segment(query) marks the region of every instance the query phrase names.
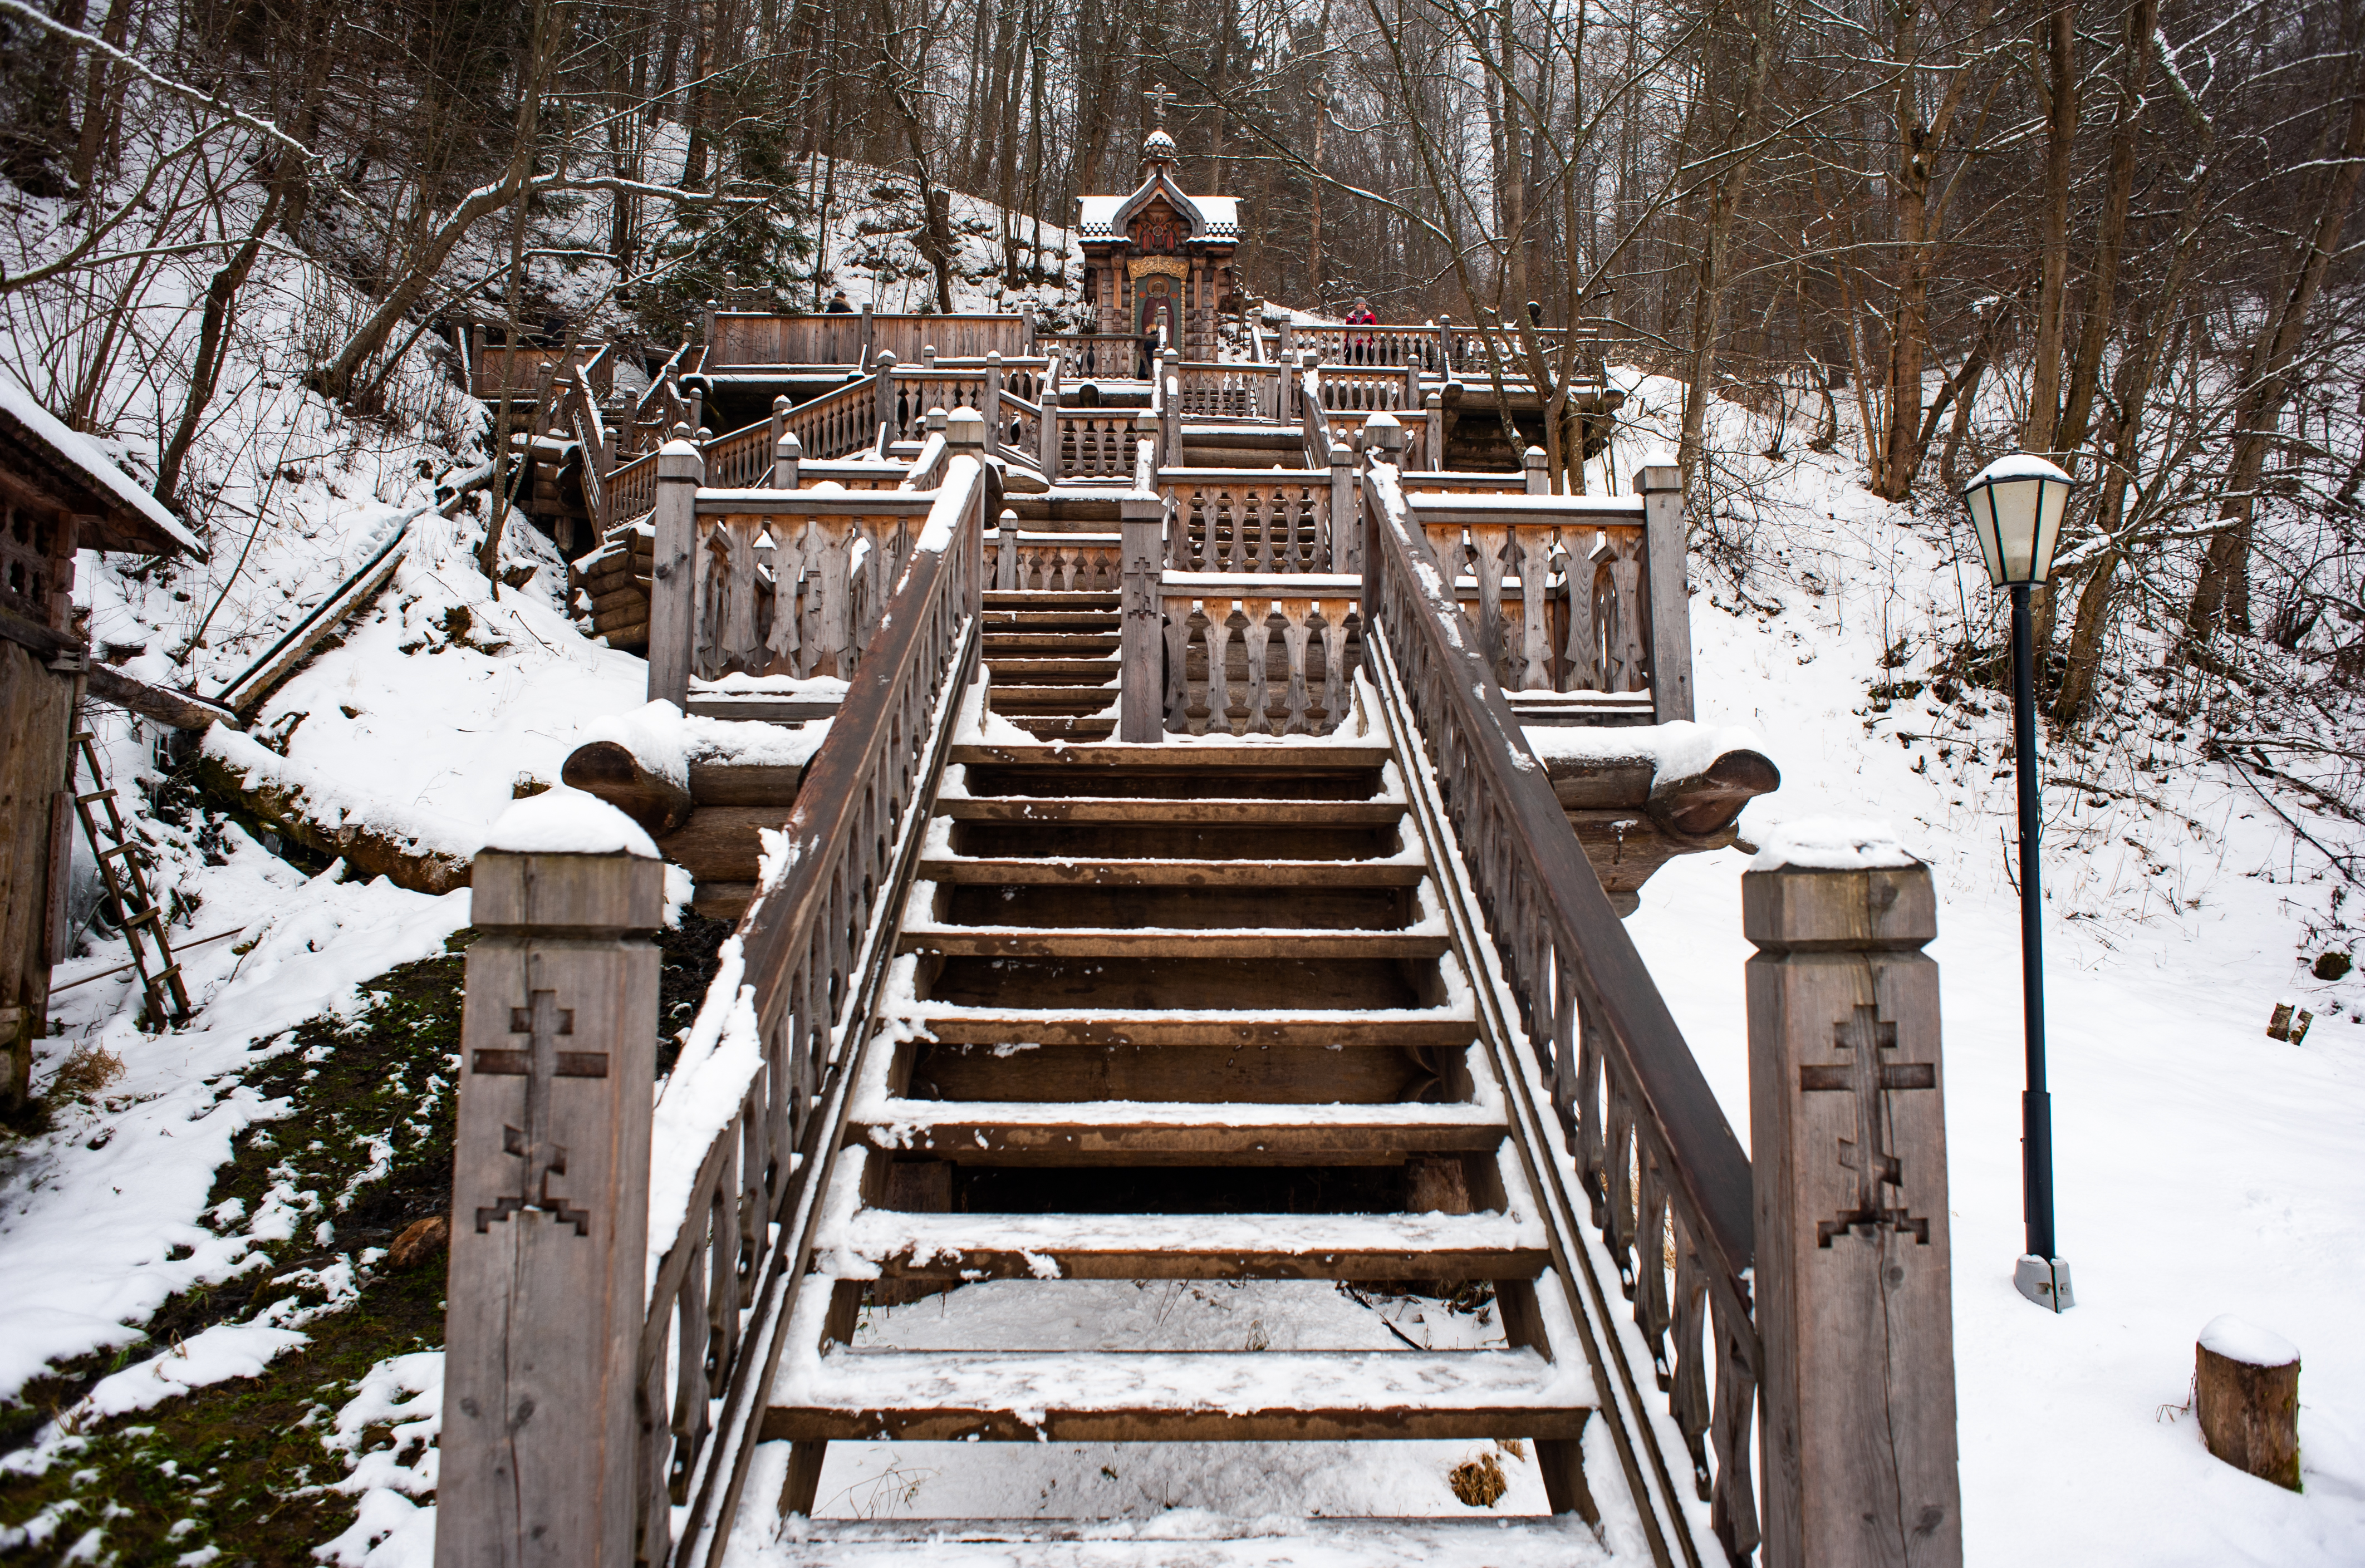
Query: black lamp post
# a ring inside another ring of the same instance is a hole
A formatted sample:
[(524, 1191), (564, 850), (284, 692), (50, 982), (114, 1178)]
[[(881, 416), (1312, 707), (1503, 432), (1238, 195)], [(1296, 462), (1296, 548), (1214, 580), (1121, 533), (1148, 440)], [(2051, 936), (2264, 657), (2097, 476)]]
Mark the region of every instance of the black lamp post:
[(2068, 1264), (2056, 1256), (2050, 1108), (2046, 1072), (2038, 846), (2039, 797), (2035, 762), (2034, 675), (2030, 599), (2032, 588), (2046, 581), (2073, 480), (2053, 463), (2026, 453), (1998, 459), (1971, 481), (1964, 495), (1990, 581), (2009, 591), (2012, 611), (2015, 771), (2017, 778), (2026, 1069), (2023, 1107), (2025, 1251), (2016, 1264), (2014, 1283), (2026, 1298), (2057, 1313), (2075, 1305)]

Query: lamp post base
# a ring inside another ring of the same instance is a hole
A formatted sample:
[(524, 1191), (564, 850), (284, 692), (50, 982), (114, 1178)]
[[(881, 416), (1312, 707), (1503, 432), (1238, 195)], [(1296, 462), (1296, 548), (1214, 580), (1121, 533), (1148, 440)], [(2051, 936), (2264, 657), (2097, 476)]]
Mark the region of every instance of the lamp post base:
[(2034, 1304), (2057, 1314), (2076, 1305), (2069, 1265), (2061, 1259), (2046, 1259), (2034, 1255), (2023, 1255), (2016, 1261), (2013, 1282), (2017, 1291)]

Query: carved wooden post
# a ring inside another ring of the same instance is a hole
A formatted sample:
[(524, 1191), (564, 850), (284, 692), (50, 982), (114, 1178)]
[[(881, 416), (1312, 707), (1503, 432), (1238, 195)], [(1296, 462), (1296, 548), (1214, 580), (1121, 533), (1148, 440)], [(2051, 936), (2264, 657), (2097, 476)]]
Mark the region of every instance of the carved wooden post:
[(897, 357), (891, 352), (883, 352), (877, 356), (874, 376), (874, 425), (891, 428), (890, 440), (901, 438), (900, 427), (896, 425), (894, 372)]
[[(1343, 491), (1339, 482), (1341, 460), (1351, 463), (1351, 457), (1342, 450), (1333, 449), (1333, 516), (1345, 520), (1347, 525), (1341, 538), (1350, 558), (1333, 570), (1361, 574), (1366, 564), (1362, 550), (1363, 537), (1356, 492), (1351, 480)], [(1407, 431), (1393, 415), (1374, 412), (1365, 420), (1361, 436), (1366, 463), (1385, 463), (1403, 467)]]
[(1644, 548), (1651, 633), (1652, 688), (1655, 722), (1690, 721), (1695, 715), (1688, 608), (1687, 518), (1679, 467), (1653, 466), (1641, 469), (1634, 485), (1645, 502)]
[(1163, 701), (1165, 689), (1162, 582), (1163, 544), (1161, 537), (1164, 504), (1160, 496), (1133, 493), (1121, 498), (1121, 582), (1122, 602), (1120, 710), (1118, 740), (1130, 743), (1160, 742), (1164, 733)]
[(997, 590), (1011, 591), (1022, 587), (1018, 577), (1017, 536), (1020, 525), (1014, 510), (1004, 509), (997, 521), (995, 569), (993, 575), (993, 586)]
[(770, 412), (769, 430), (769, 449), (777, 453), (783, 436), (787, 414), (790, 405), (790, 400), (785, 395), (779, 395), (773, 400)]
[(1408, 355), (1402, 368), (1405, 382), (1404, 405), (1407, 420), (1423, 409), (1424, 404), (1420, 387), (1420, 373), (1416, 358)]
[(1547, 468), (1547, 454), (1541, 447), (1530, 445), (1525, 449), (1522, 456), (1525, 493), (1532, 497), (1549, 494), (1549, 479)]
[(639, 1424), (634, 1373), (644, 1319), (652, 1085), (660, 958), (649, 937), (663, 921), (663, 867), (644, 834), (612, 811), (621, 848), (606, 853), (511, 852), (488, 846), (473, 862), (474, 920), (481, 934), (466, 954), (463, 1066), (458, 1085), (436, 1562), (438, 1568), (627, 1568), (633, 1562)]
[(1952, 1567), (1963, 1562), (1950, 1298), (1950, 1248), (1936, 964), (1920, 950), (1935, 935), (1934, 897), (1927, 867), (1911, 862), (1870, 868), (1821, 869), (1796, 864), (1743, 875), (1744, 933), (1760, 950), (1747, 964), (1757, 1316), (1762, 1350), (1760, 1431), (1765, 1568)]
[(706, 302), (700, 317), (700, 342), (711, 349), (714, 344), (714, 319), (718, 307), (718, 301), (711, 297)]
[(1437, 346), (1438, 372), (1440, 379), (1450, 379), (1452, 375), (1451, 331), (1452, 320), (1451, 316), (1440, 316), (1435, 322)]
[(1060, 449), (1059, 425), (1059, 395), (1056, 386), (1047, 386), (1042, 397), (1042, 414), (1038, 431), (1039, 447), (1038, 461), (1046, 480), (1056, 483), (1060, 475), (1059, 470)]
[(1003, 361), (999, 351), (989, 351), (986, 356), (987, 365), (981, 410), (985, 419), (985, 452), (988, 456), (999, 456), (1001, 444), (1002, 416), (1000, 399), (1003, 376)]
[(1169, 346), (1163, 352), (1154, 372), (1160, 376), (1160, 405), (1162, 412), (1160, 461), (1160, 466), (1181, 466), (1182, 459), (1182, 417), (1180, 404), (1179, 352)]
[[(1327, 571), (1344, 573), (1361, 572), (1362, 532), (1357, 514), (1353, 452), (1342, 443), (1330, 448), (1329, 487), (1329, 513)], [(1318, 419), (1328, 417), (1318, 409), (1309, 410), (1308, 417)]]
[(695, 655), (695, 559), (697, 552), (696, 497), (704, 476), (704, 463), (695, 444), (678, 437), (661, 448), (656, 460), (647, 700), (665, 700), (685, 707), (688, 684)]
[(1446, 468), (1443, 426), (1442, 399), (1440, 393), (1431, 392), (1426, 396), (1424, 407), (1425, 415), (1423, 468), (1429, 472), (1443, 472)]
[(773, 487), (781, 490), (793, 490), (798, 487), (801, 456), (801, 442), (792, 431), (779, 436), (774, 449)]
[(874, 343), (873, 302), (867, 300), (860, 307), (859, 336), (860, 364), (869, 364)]

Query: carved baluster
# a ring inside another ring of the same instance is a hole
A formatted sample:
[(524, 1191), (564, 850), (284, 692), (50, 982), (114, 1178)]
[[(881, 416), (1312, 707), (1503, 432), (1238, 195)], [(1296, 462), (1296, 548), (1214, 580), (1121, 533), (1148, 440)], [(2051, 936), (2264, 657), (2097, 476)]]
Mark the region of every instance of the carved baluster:
[(1761, 1542), (1759, 1514), (1752, 1479), (1753, 1457), (1749, 1450), (1757, 1385), (1756, 1336), (1744, 1305), (1729, 1299), (1720, 1288), (1711, 1294), (1711, 1325), (1718, 1353), (1713, 1433), (1715, 1469), (1710, 1513), (1711, 1526), (1734, 1562), (1746, 1562)]
[(1165, 732), (1178, 734), (1187, 733), (1189, 700), (1186, 660), (1192, 603), (1187, 598), (1165, 598), (1164, 632), (1166, 649), (1166, 662), (1163, 709)]
[(694, 1198), (680, 1244), (692, 1249), (676, 1301), (677, 1361), (669, 1401), (674, 1445), (667, 1479), (668, 1496), (677, 1506), (688, 1501), (688, 1483), (695, 1457), (706, 1436), (708, 1405), (703, 1376), (706, 1281), (705, 1254), (712, 1239), (708, 1227), (700, 1223)]
[(732, 592), (733, 569), (730, 531), (716, 519), (701, 519), (695, 565), (695, 671), (705, 679), (722, 675), (727, 666), (726, 625)]
[(1712, 1499), (1711, 1474), (1703, 1440), (1710, 1421), (1703, 1338), (1706, 1313), (1707, 1274), (1694, 1237), (1678, 1215), (1673, 1230), (1676, 1259), (1672, 1353), (1674, 1374), (1670, 1392), (1672, 1411), (1692, 1459), (1697, 1494), (1702, 1502)]
[(853, 536), (852, 520), (841, 516), (812, 518), (806, 536), (808, 630), (805, 668), (808, 675), (846, 675), (852, 627), (849, 581)]
[(1604, 1231), (1625, 1293), (1631, 1299), (1637, 1284), (1636, 1264), (1632, 1254), (1637, 1226), (1634, 1162), (1640, 1158), (1635, 1146), (1635, 1112), (1621, 1072), (1612, 1064), (1607, 1072), (1608, 1140), (1605, 1172), (1607, 1221)]
[(736, 1346), (739, 1324), (739, 1261), (742, 1238), (737, 1215), (743, 1127), (729, 1128), (718, 1141), (723, 1159), (712, 1205), (712, 1240), (709, 1250), (706, 1380), (707, 1398), (719, 1399), (724, 1394)]
[(1307, 711), (1309, 705), (1306, 666), (1307, 644), (1312, 628), (1308, 622), (1313, 602), (1309, 599), (1285, 599), (1278, 601), (1283, 620), (1283, 631), (1288, 661), (1288, 682), (1285, 695), (1287, 711), (1282, 734), (1302, 734), (1309, 732)]
[(1526, 689), (1552, 689), (1552, 655), (1549, 627), (1550, 595), (1548, 589), (1554, 547), (1553, 530), (1548, 525), (1532, 524), (1519, 530), (1519, 543), (1522, 601), (1522, 636), (1520, 652), (1526, 666), (1521, 686)]
[(1347, 619), (1354, 606), (1354, 600), (1327, 599), (1316, 602), (1323, 622), (1321, 629), (1324, 663), (1324, 675), (1321, 701), (1325, 732), (1336, 729), (1341, 722), (1347, 700)]
[(1275, 604), (1270, 598), (1241, 600), (1241, 609), (1246, 620), (1241, 637), (1246, 658), (1248, 686), (1246, 727), (1250, 733), (1271, 733), (1268, 655), (1271, 633), (1270, 620)]
[(1227, 664), (1228, 644), (1232, 630), (1229, 623), (1234, 603), (1228, 599), (1203, 601), (1203, 610), (1206, 622), (1205, 637), (1207, 658), (1206, 708), (1208, 731), (1229, 730), (1231, 700)]
[(716, 660), (719, 674), (734, 666), (753, 670), (763, 662), (763, 645), (757, 628), (757, 543), (766, 520), (755, 514), (738, 514), (726, 518), (718, 532), (723, 546), (726, 574)]
[(1488, 670), (1501, 679), (1505, 641), (1501, 607), (1503, 569), (1510, 531), (1503, 524), (1474, 524), (1469, 528), (1470, 544), (1479, 599), (1479, 632), (1482, 650)]
[(1593, 530), (1581, 530), (1567, 543), (1565, 577), (1567, 590), (1568, 628), (1562, 690), (1586, 691), (1605, 689), (1598, 655), (1599, 634), (1596, 620), (1597, 567)]
[(1609, 579), (1617, 608), (1610, 622), (1610, 668), (1605, 671), (1604, 690), (1638, 691), (1645, 689), (1641, 588), (1642, 538), (1632, 531), (1620, 531), (1610, 535)]
[(1593, 1221), (1597, 1230), (1605, 1226), (1607, 1143), (1603, 1107), (1600, 1100), (1606, 1038), (1595, 1016), (1595, 1009), (1580, 995), (1577, 1036), (1578, 1049), (1575, 1099), (1577, 1114), (1575, 1158), (1581, 1180), (1590, 1200)]
[(1639, 1193), (1634, 1314), (1649, 1346), (1661, 1391), (1670, 1388), (1672, 1376), (1664, 1338), (1670, 1320), (1666, 1259), (1668, 1212), (1667, 1174), (1663, 1168), (1655, 1138), (1638, 1139)]

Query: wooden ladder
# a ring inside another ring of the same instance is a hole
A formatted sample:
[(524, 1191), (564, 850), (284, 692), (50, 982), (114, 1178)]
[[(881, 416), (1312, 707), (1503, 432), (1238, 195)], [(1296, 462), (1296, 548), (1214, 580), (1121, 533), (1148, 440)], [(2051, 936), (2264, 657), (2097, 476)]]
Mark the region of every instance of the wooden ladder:
[[(1526, 1438), (1534, 1440), (1552, 1508), (1597, 1520), (1578, 1444), (1597, 1391), (1562, 1291), (1538, 1289), (1552, 1255), (1469, 1001), (1471, 975), (1452, 937), (1388, 745), (1344, 740), (1306, 745), (954, 744), (902, 923), (877, 1047), (863, 1053), (803, 1288), (797, 1292), (760, 1436), (792, 1443), (780, 1513), (811, 1516), (829, 1440), (1153, 1441)], [(866, 1290), (909, 1293), (976, 1280), (1279, 1279), (1491, 1283), (1509, 1344), (1487, 1350), (868, 1350), (852, 1343)]]
[[(111, 900), (122, 914), (121, 925), (146, 1001), (146, 1018), (158, 1025), (168, 1015), (175, 1021), (185, 1019), (191, 1009), (179, 964), (172, 953), (164, 922), (150, 890), (139, 860), (146, 852), (128, 833), (117, 804), (117, 791), (107, 784), (95, 750), (94, 733), (84, 729), (73, 736), (94, 789), (74, 793), (74, 804)], [(158, 968), (151, 971), (143, 939), (155, 943)], [(95, 806), (104, 807), (103, 825)]]

